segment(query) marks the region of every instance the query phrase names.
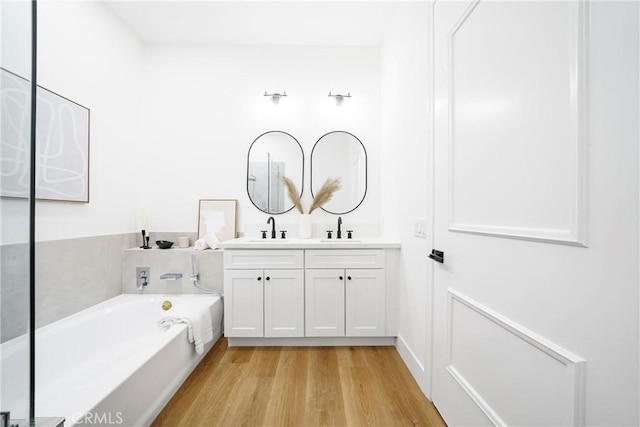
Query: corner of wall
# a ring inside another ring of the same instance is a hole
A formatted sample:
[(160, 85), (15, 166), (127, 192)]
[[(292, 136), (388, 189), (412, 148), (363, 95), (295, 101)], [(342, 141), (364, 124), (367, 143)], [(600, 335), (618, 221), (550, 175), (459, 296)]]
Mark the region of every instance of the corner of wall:
[(421, 362), (406, 342), (400, 333), (396, 340), (396, 344), (395, 346), (402, 359), (419, 386), (422, 392), (430, 399), (430, 391), (426, 380), (425, 369)]
[[(431, 3), (402, 3), (398, 6), (395, 17), (387, 33), (381, 52), (382, 111), (381, 138), (383, 180), (383, 216), (385, 220), (384, 233), (400, 239), (402, 246), (398, 283), (399, 318), (397, 348), (404, 361), (425, 395), (430, 396), (431, 336), (432, 285), (431, 278), (431, 265), (427, 263), (425, 254), (432, 243), (430, 233), (431, 228), (432, 180), (430, 171), (432, 142), (430, 113), (431, 97), (430, 43)], [(414, 237), (413, 223), (418, 218), (426, 222), (427, 239)]]

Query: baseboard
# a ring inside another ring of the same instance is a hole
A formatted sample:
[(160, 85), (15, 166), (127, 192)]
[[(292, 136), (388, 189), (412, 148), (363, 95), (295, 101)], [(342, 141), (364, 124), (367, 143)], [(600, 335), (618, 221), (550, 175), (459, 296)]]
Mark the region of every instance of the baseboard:
[(254, 346), (394, 346), (395, 337), (317, 337), (281, 338), (274, 337), (268, 338), (251, 338), (227, 337), (229, 347)]
[(425, 396), (429, 397), (427, 390), (425, 378), (425, 369), (411, 349), (400, 334), (396, 339), (396, 348), (402, 359), (422, 391)]

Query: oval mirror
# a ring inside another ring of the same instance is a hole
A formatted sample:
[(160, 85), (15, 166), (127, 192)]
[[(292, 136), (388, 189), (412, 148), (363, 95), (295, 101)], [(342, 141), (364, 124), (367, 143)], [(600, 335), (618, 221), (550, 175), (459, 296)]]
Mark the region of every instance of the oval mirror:
[(333, 131), (322, 136), (314, 145), (311, 155), (311, 192), (314, 196), (328, 177), (341, 177), (341, 189), (334, 194), (331, 200), (324, 205), (321, 209), (334, 214), (345, 214), (354, 210), (361, 204), (365, 197), (367, 190), (367, 156), (365, 148), (361, 141), (353, 134), (343, 131)]
[(302, 147), (296, 139), (288, 133), (280, 131), (270, 131), (262, 134), (255, 139), (248, 150), (247, 177), (247, 190), (250, 201), (260, 210), (269, 214), (281, 214), (292, 209), (293, 205), (286, 193), (282, 177), (286, 176), (292, 180), (302, 195), (303, 187), (304, 164)]

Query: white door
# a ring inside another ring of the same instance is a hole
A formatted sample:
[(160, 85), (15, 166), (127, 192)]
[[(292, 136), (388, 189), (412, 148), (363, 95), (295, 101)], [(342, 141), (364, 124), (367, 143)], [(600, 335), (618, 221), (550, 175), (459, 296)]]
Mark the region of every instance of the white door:
[(444, 252), (444, 264), (434, 263), (434, 316), (433, 401), (449, 425), (638, 425), (638, 340), (638, 60), (637, 3), (550, 1), (539, 2), (439, 1), (434, 5), (434, 104), (435, 248)]
[(344, 269), (306, 269), (305, 274), (305, 335), (311, 337), (336, 337), (345, 335), (345, 310)]
[(224, 316), (225, 330), (224, 332), (226, 337), (262, 337), (264, 333), (263, 328), (263, 282), (262, 278), (263, 274), (263, 270), (225, 270), (224, 277), (225, 311)]
[(304, 337), (304, 270), (264, 270), (264, 337)]
[(345, 274), (345, 323), (347, 336), (385, 336), (385, 292), (384, 269), (346, 269)]

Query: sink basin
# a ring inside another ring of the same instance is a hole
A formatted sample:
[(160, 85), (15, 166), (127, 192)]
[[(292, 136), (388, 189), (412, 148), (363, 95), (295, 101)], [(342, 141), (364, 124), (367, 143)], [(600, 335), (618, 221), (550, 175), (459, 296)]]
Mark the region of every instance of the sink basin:
[(249, 240), (249, 242), (254, 243), (266, 243), (270, 244), (279, 243), (285, 243), (289, 241), (289, 239), (263, 239), (259, 238), (261, 239), (255, 239)]
[(355, 239), (321, 239), (320, 242), (325, 243), (339, 243), (337, 244), (344, 243), (357, 243), (361, 242), (361, 240)]

